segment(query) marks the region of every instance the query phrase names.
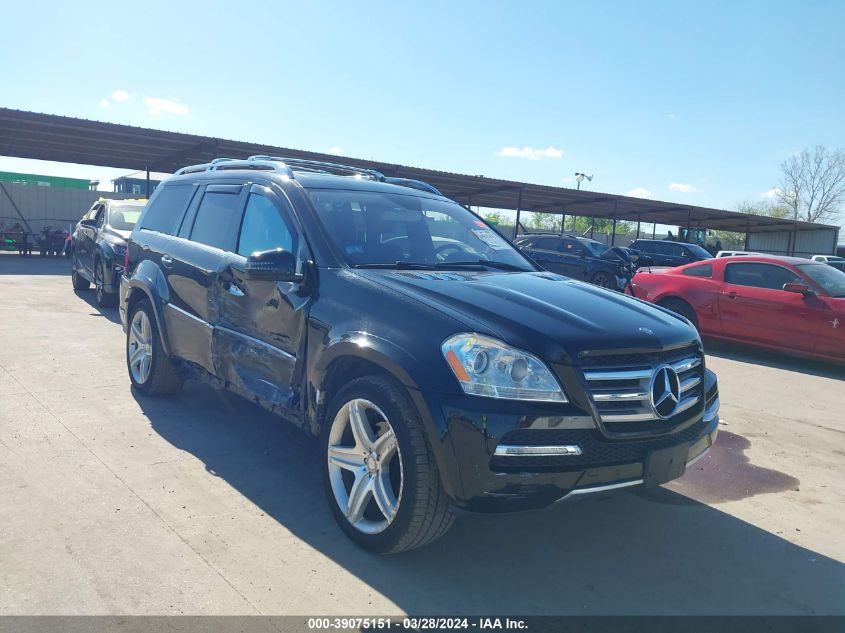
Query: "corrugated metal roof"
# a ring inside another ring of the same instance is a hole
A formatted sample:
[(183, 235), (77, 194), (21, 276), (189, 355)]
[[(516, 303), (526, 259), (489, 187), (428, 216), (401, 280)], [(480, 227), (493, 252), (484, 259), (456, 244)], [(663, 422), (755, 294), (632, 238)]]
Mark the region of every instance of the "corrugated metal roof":
[(172, 172), (185, 165), (207, 162), (218, 157), (243, 158), (250, 155), (265, 154), (345, 163), (380, 171), (386, 175), (423, 180), (435, 186), (447, 196), (464, 204), (493, 208), (548, 212), (591, 217), (597, 217), (744, 232), (838, 229), (830, 226), (745, 214), (724, 210), (500, 179), (338, 156), (302, 150), (52, 115), (0, 108), (0, 155), (141, 170)]

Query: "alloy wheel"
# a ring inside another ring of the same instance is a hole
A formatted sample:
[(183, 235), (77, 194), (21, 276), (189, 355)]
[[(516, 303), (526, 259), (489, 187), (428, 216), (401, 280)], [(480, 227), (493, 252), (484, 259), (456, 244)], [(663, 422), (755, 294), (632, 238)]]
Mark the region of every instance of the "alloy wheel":
[(403, 478), (402, 459), (395, 433), (385, 414), (373, 402), (358, 398), (350, 401), (341, 407), (331, 424), (327, 453), (329, 477), (332, 490), (336, 502), (350, 524), (362, 533), (376, 534), (386, 530), (396, 516), (402, 497)]
[(133, 318), (130, 327), (127, 346), (128, 362), (132, 376), (136, 383), (141, 384), (146, 382), (151, 371), (153, 350), (152, 331), (148, 316), (143, 310), (137, 310)]

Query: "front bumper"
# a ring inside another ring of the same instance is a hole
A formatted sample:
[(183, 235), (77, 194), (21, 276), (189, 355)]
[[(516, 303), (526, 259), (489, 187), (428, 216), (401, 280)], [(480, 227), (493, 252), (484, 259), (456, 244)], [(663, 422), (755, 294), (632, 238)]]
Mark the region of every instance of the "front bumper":
[[(583, 414), (564, 415), (550, 406), (517, 402), (493, 401), (477, 397), (445, 398), (423, 393), (429, 411), (443, 419), (436, 425), (448, 430), (441, 438), (450, 440), (455, 466), (441, 473), (445, 477), (460, 480), (444, 482), (452, 493), (454, 504), (463, 509), (476, 512), (506, 512), (542, 508), (560, 500), (583, 494), (645, 484), (645, 462), (654, 451), (677, 449), (688, 465), (701, 458), (713, 445), (718, 434), (719, 402), (715, 376), (708, 371), (707, 399), (703, 412), (668, 434), (626, 439), (605, 437), (597, 428), (592, 418)], [(508, 431), (527, 427), (537, 438), (536, 442), (507, 446), (502, 439)]]

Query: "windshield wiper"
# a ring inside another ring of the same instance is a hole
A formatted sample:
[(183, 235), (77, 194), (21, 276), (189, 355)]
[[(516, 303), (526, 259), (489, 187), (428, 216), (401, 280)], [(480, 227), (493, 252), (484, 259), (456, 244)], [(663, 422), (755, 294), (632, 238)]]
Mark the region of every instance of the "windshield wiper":
[(392, 263), (363, 263), (354, 265), (353, 268), (360, 269), (392, 269), (429, 270), (437, 270), (438, 266), (435, 264), (430, 264), (422, 262), (402, 261), (397, 261)]
[(475, 267), (486, 267), (505, 271), (526, 272), (531, 272), (525, 268), (504, 262), (489, 260), (484, 260), (480, 259), (473, 261), (467, 261), (445, 262), (437, 264), (437, 268), (445, 268), (456, 267), (460, 268)]

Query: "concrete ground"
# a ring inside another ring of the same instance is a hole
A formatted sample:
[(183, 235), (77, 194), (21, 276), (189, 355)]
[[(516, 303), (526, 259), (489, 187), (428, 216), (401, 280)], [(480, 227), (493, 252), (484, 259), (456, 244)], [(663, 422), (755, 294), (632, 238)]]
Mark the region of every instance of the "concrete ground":
[(240, 398), (192, 382), (174, 399), (146, 399), (131, 392), (124, 362), (124, 340), (116, 310), (97, 310), (91, 293), (73, 293), (66, 260), (0, 256), (0, 614), (524, 614), (706, 613), (711, 614), (845, 614), (845, 505), (845, 370), (707, 342), (708, 365), (720, 375), (723, 423), (715, 449), (678, 481), (652, 492), (626, 492), (588, 497), (541, 512), (502, 516), (464, 516), (443, 539), (424, 549), (393, 557), (373, 557), (354, 547), (336, 527), (323, 496), (314, 441)]

